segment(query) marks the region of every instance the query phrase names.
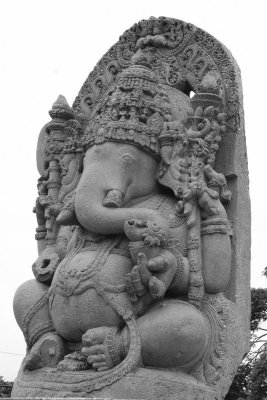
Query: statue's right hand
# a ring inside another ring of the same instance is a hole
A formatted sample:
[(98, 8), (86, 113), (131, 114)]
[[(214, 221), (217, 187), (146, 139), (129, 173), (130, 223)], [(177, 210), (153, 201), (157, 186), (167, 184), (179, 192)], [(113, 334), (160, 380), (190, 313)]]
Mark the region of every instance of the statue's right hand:
[(162, 248), (161, 254), (148, 260), (144, 253), (139, 253), (137, 257), (137, 265), (135, 265), (131, 272), (126, 275), (126, 282), (127, 290), (130, 296), (131, 301), (134, 303), (138, 302), (139, 298), (149, 292), (153, 299), (163, 298), (175, 274), (177, 265), (175, 258), (172, 253)]
[(149, 272), (153, 274), (152, 278), (149, 281), (149, 287), (151, 295), (155, 299), (160, 299), (164, 297), (166, 291), (170, 286), (171, 282), (172, 282), (176, 272), (177, 268), (177, 262), (175, 256), (170, 252), (166, 249), (162, 249), (160, 255), (150, 259), (147, 264), (147, 269), (148, 267)]
[(56, 269), (60, 262), (60, 259), (58, 255), (54, 252), (52, 252), (48, 253), (44, 251), (44, 253), (39, 256), (32, 266), (33, 273), (35, 277), (39, 282), (46, 283), (50, 283), (56, 270)]
[(127, 290), (130, 296), (131, 302), (136, 303), (139, 299), (141, 297), (149, 291), (148, 287), (149, 285), (149, 281), (152, 276), (152, 274), (147, 267), (148, 262), (145, 253), (139, 253), (137, 257), (137, 265), (134, 266), (131, 272), (127, 274), (125, 278)]

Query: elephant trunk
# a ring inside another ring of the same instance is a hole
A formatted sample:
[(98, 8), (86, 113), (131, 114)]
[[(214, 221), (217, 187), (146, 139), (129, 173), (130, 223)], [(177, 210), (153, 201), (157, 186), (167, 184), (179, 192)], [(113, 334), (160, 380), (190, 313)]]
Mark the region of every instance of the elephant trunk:
[(103, 202), (103, 205), (106, 207), (119, 208), (122, 206), (123, 200), (123, 194), (120, 190), (116, 189), (112, 189), (110, 190), (109, 190)]
[(99, 180), (95, 182), (92, 182), (92, 176), (88, 180), (84, 175), (77, 189), (75, 204), (75, 210), (77, 218), (80, 224), (89, 231), (91, 231), (102, 234), (118, 234), (124, 232), (124, 222), (130, 219), (153, 220), (158, 216), (157, 211), (141, 208), (120, 208), (126, 195), (125, 190), (121, 190), (122, 186), (118, 189), (104, 189), (102, 185), (99, 184)]

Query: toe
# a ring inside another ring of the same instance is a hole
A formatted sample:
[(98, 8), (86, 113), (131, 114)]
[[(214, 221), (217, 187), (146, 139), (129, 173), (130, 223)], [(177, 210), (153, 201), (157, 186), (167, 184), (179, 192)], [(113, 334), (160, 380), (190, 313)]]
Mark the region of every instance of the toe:
[(38, 353), (32, 352), (26, 358), (25, 365), (25, 369), (32, 370), (37, 369), (42, 367), (43, 365), (40, 355)]
[(107, 371), (105, 370), (111, 369), (107, 366), (103, 366), (105, 367), (100, 367), (98, 368), (98, 372)]
[(106, 359), (105, 355), (103, 354), (97, 354), (99, 355), (94, 355), (88, 356), (87, 360), (88, 362), (88, 363), (92, 364), (100, 362), (104, 362)]
[(93, 330), (89, 330), (91, 331), (87, 331), (82, 337), (82, 341), (83, 345), (87, 346), (91, 346), (99, 343), (98, 338)]
[(106, 363), (107, 362), (96, 362), (98, 363), (93, 363), (92, 366), (95, 370), (101, 370), (99, 369), (103, 370), (103, 368), (106, 369), (108, 369), (108, 367)]
[(98, 327), (100, 328), (91, 329), (86, 332), (82, 337), (82, 342), (84, 346), (91, 346), (103, 343), (106, 333), (106, 327)]
[(82, 354), (83, 354), (87, 356), (91, 356), (100, 354), (104, 354), (105, 352), (105, 346), (103, 345), (93, 345), (95, 346), (83, 347), (81, 350)]

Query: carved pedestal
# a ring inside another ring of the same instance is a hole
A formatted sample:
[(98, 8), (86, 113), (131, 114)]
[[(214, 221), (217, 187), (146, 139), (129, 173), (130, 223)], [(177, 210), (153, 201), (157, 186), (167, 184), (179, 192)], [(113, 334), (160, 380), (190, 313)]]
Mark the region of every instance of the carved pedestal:
[(118, 382), (99, 391), (87, 392), (88, 382), (87, 383), (88, 372), (70, 373), (60, 373), (48, 370), (36, 371), (34, 375), (20, 372), (19, 376), (16, 381), (13, 391), (13, 397), (27, 397), (30, 395), (32, 397), (76, 397), (126, 399), (167, 400), (215, 400), (215, 392), (206, 386), (200, 383), (194, 378), (180, 372), (169, 372), (142, 368), (138, 368), (134, 373), (131, 373), (124, 377)]

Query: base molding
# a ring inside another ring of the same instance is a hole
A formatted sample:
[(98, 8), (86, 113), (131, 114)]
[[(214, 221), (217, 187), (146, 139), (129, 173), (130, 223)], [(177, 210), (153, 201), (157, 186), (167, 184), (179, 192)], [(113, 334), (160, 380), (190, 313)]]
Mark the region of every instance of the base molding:
[(78, 398), (102, 399), (109, 400), (113, 399), (124, 400), (190, 400), (215, 400), (216, 396), (215, 392), (205, 385), (199, 382), (193, 377), (179, 371), (168, 371), (143, 368), (137, 368), (134, 372), (130, 373), (111, 385), (96, 391), (90, 392), (86, 390), (89, 385), (89, 380), (92, 375), (92, 371), (66, 372), (59, 372), (55, 369), (47, 368), (43, 368), (32, 372), (20, 370), (19, 374), (14, 383), (12, 394), (13, 400), (21, 400), (26, 397), (28, 400), (32, 398), (46, 399)]

